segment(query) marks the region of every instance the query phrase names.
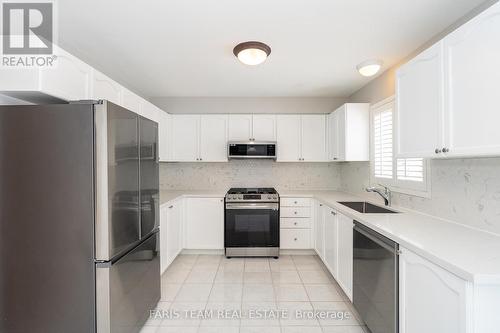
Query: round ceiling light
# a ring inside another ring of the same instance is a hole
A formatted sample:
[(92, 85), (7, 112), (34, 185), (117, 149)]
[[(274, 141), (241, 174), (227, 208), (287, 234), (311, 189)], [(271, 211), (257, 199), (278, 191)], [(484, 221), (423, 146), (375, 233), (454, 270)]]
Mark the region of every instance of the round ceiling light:
[(236, 57), (244, 64), (254, 66), (263, 63), (271, 53), (271, 48), (267, 45), (261, 42), (255, 41), (249, 41), (238, 44), (234, 47), (233, 52)]
[(378, 73), (382, 66), (383, 62), (379, 60), (368, 60), (357, 65), (357, 69), (361, 75), (368, 77), (372, 76)]

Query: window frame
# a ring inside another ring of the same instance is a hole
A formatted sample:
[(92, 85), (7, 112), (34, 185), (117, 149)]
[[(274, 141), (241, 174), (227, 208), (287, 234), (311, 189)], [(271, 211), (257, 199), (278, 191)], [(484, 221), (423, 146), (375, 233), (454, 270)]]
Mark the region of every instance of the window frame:
[[(431, 198), (430, 163), (429, 159), (423, 159), (423, 182), (418, 182), (407, 180), (401, 180), (397, 179), (397, 161), (398, 159), (395, 153), (397, 131), (395, 122), (397, 110), (395, 100), (395, 96), (390, 97), (370, 105), (370, 127), (370, 185), (373, 186), (381, 185), (389, 187), (394, 192), (426, 198)], [(393, 125), (392, 138), (393, 143), (392, 156), (393, 167), (392, 174), (392, 178), (387, 178), (375, 177), (375, 164), (374, 133), (374, 114), (382, 108), (389, 106), (392, 103), (392, 127)]]

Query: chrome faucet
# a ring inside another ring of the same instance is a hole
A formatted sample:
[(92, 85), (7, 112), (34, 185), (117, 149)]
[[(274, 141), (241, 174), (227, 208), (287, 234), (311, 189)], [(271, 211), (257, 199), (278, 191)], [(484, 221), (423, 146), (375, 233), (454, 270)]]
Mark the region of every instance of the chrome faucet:
[(368, 192), (374, 192), (380, 195), (384, 200), (386, 206), (391, 206), (392, 196), (392, 194), (389, 188), (386, 186), (379, 184), (379, 185), (383, 187), (383, 189), (375, 187), (367, 187), (366, 190)]

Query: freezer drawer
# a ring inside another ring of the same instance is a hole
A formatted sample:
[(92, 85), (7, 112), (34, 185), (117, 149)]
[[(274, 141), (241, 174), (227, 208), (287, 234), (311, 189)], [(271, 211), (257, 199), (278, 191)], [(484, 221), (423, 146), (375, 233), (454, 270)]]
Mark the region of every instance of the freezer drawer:
[(138, 246), (116, 261), (112, 263), (97, 264), (96, 273), (96, 307), (97, 333), (138, 333), (149, 315), (149, 311), (155, 308), (160, 298), (160, 269), (159, 254), (157, 245), (159, 241), (158, 232), (155, 233), (142, 242)]

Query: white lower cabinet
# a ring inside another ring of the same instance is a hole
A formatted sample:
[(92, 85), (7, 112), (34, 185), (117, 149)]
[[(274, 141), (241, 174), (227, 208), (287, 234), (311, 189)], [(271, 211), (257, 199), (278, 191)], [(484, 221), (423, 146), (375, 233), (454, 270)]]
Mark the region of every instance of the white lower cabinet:
[(280, 248), (285, 249), (310, 249), (310, 239), (311, 235), (310, 233), (310, 229), (280, 229)]
[(400, 316), (400, 333), (464, 333), (473, 331), (467, 329), (470, 325), (469, 319), (471, 314), (467, 310), (467, 305), (471, 301), (468, 291), (471, 287), (468, 282), (408, 250), (400, 247), (401, 253), (399, 258), (400, 266), (399, 272)]
[(313, 238), (311, 220), (313, 218), (311, 209), (312, 201), (310, 198), (280, 198), (280, 249), (312, 249), (312, 244), (311, 239)]
[(337, 281), (348, 297), (352, 301), (353, 271), (353, 228), (354, 224), (352, 219), (338, 212), (337, 217), (338, 255), (337, 266)]
[(338, 252), (338, 239), (337, 212), (333, 209), (327, 206), (323, 206), (324, 213), (325, 246), (325, 251), (324, 262), (327, 267), (332, 275), (337, 278)]
[(280, 206), (280, 213), (281, 217), (285, 217), (289, 218), (298, 217), (306, 218), (311, 216), (311, 208), (309, 207), (286, 207)]
[(183, 199), (178, 199), (161, 206), (160, 211), (160, 267), (162, 274), (182, 250), (182, 230), (183, 208)]
[(185, 228), (185, 249), (224, 249), (224, 202), (223, 198), (186, 198), (185, 205), (186, 205)]
[(315, 250), (319, 257), (323, 260), (325, 260), (325, 248), (324, 244), (325, 240), (325, 225), (324, 223), (325, 217), (323, 205), (322, 203), (316, 202), (315, 205), (315, 222), (314, 226), (315, 238)]
[(353, 220), (332, 208), (322, 204), (318, 204), (315, 222), (315, 249), (325, 265), (349, 298), (352, 300), (353, 276), (352, 272), (353, 268)]

